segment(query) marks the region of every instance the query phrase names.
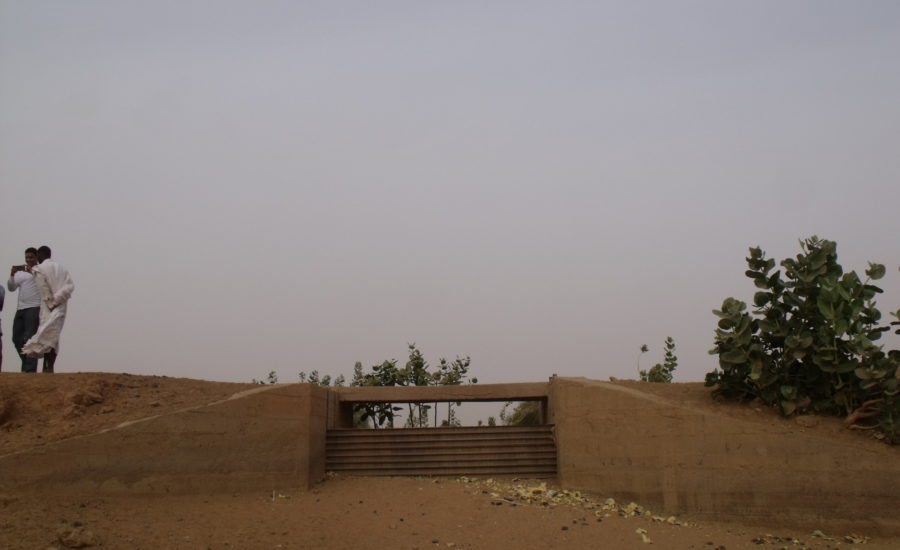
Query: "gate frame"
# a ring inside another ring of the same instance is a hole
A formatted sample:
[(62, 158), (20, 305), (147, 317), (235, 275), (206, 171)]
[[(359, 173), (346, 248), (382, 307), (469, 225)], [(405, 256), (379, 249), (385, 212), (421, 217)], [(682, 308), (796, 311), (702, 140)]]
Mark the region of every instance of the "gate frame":
[(549, 383), (545, 382), (532, 383), (484, 384), (440, 386), (401, 386), (379, 387), (372, 386), (336, 387), (328, 387), (328, 402), (327, 429), (337, 429), (352, 428), (353, 414), (353, 405), (363, 403), (421, 403), (534, 401), (540, 402), (541, 418), (542, 424), (548, 424), (552, 417), (552, 406)]

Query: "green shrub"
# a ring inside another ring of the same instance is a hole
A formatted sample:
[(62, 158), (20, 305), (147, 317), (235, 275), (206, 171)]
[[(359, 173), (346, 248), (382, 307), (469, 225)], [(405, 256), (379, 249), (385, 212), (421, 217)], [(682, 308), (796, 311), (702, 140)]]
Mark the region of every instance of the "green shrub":
[(534, 426), (542, 424), (542, 420), (541, 403), (537, 401), (525, 401), (517, 402), (513, 407), (513, 402), (507, 402), (500, 411), (500, 417), (503, 425), (512, 426)]
[(877, 428), (883, 437), (893, 444), (900, 440), (900, 401), (898, 397), (900, 350), (885, 351), (875, 343), (891, 327), (880, 324), (881, 315), (873, 298), (883, 290), (869, 283), (884, 276), (884, 265), (869, 263), (864, 281), (853, 271), (845, 273), (837, 260), (836, 243), (815, 237), (801, 241), (802, 253), (779, 263), (784, 271), (773, 271), (776, 261), (767, 258), (760, 248), (751, 248), (746, 274), (759, 290), (753, 295), (753, 311), (748, 313), (746, 303), (732, 298), (725, 299), (720, 310), (713, 310), (719, 320), (715, 335), (715, 348), (709, 352), (719, 357), (719, 368), (706, 375), (706, 385), (715, 387), (713, 395), (731, 399), (759, 399), (779, 408), (784, 415), (812, 412), (846, 416), (848, 425), (863, 428)]

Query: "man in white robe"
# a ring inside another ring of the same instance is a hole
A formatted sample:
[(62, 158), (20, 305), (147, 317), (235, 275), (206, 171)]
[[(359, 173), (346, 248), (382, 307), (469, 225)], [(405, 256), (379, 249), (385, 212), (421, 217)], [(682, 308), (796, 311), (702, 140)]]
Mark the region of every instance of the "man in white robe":
[(74, 284), (68, 271), (63, 266), (51, 260), (51, 249), (46, 246), (41, 246), (37, 253), (39, 264), (31, 269), (41, 296), (40, 323), (37, 331), (22, 348), (22, 352), (30, 357), (44, 357), (43, 372), (53, 372), (55, 361), (59, 352), (59, 339), (65, 320), (68, 302), (74, 290)]

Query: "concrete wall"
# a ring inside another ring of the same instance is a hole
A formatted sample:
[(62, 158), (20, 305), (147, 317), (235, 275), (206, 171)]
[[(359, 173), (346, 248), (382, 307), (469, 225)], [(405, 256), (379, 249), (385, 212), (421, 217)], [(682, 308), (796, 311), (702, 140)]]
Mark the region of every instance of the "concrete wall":
[(222, 402), (124, 425), (98, 434), (67, 440), (0, 458), (0, 490), (25, 490), (33, 487), (75, 491), (184, 493), (251, 489), (268, 491), (291, 488), (304, 488), (324, 477), (324, 456), (327, 390), (307, 383), (281, 386), (268, 386), (248, 391)]
[(773, 431), (770, 426), (689, 407), (621, 385), (578, 379), (555, 378), (550, 385), (550, 417), (556, 428), (560, 484), (568, 488), (587, 490), (642, 504), (657, 512), (751, 522), (789, 522), (836, 531), (842, 528), (864, 528), (883, 533), (900, 534), (900, 454), (897, 449), (860, 437), (848, 439), (847, 443), (803, 434)]
[[(862, 530), (871, 533), (900, 534), (900, 450), (861, 437), (835, 438), (775, 429), (772, 425), (721, 414), (707, 406), (698, 407), (646, 392), (647, 388), (568, 378), (554, 378), (548, 387), (548, 415), (555, 426), (560, 484), (566, 488), (586, 490), (645, 505), (660, 514), (679, 514), (728, 520), (802, 524), (828, 532)], [(326, 429), (330, 417), (338, 412), (340, 401), (335, 391), (307, 384), (263, 386), (218, 403), (140, 421), (97, 434), (67, 440), (0, 458), (0, 492), (40, 489), (104, 493), (124, 492), (179, 493), (222, 491), (304, 489), (324, 477)]]

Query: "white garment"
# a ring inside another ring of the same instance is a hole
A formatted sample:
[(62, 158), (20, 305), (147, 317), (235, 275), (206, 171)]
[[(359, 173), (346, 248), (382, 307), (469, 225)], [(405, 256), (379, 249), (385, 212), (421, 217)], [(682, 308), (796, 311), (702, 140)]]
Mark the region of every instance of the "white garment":
[(7, 282), (7, 289), (11, 292), (19, 290), (17, 310), (20, 310), (40, 306), (41, 300), (39, 291), (35, 283), (33, 275), (25, 271), (19, 271), (9, 278)]
[(22, 353), (30, 357), (41, 357), (51, 350), (59, 351), (59, 337), (64, 324), (67, 308), (67, 303), (74, 290), (74, 284), (68, 271), (61, 265), (48, 258), (33, 268), (34, 278), (41, 297), (40, 324), (35, 335), (30, 338), (22, 348)]

